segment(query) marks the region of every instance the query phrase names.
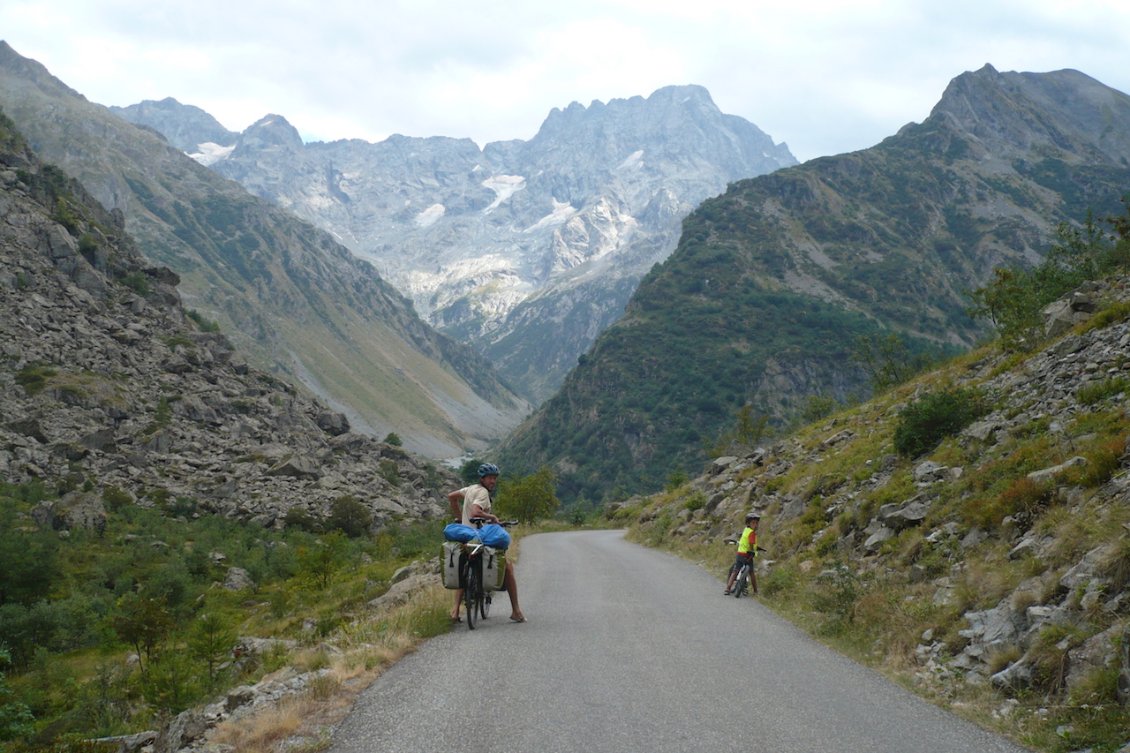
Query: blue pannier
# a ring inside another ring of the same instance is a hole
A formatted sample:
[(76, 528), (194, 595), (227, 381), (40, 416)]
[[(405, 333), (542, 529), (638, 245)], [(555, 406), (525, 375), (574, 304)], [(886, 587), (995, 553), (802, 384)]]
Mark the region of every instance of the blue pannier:
[(444, 536), (445, 540), (465, 543), (479, 537), (479, 531), (472, 527), (459, 523), (450, 523), (444, 529)]
[(484, 524), (481, 530), (477, 531), (478, 537), (483, 544), (498, 549), (504, 550), (509, 547), (511, 540), (509, 533), (501, 525), (495, 524)]

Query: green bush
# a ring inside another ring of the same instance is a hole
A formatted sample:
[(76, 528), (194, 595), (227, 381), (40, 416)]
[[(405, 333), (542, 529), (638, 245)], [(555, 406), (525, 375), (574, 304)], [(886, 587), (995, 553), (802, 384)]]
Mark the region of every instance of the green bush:
[[(25, 704), (11, 699), (12, 693), (6, 683), (4, 673), (0, 670), (0, 741), (14, 739), (32, 732), (34, 719), (30, 710)], [(5, 668), (9, 661), (9, 656), (6, 649), (0, 644), (0, 669)]]
[(218, 323), (208, 319), (195, 310), (188, 310), (187, 315), (196, 325), (199, 330), (203, 332), (213, 333), (221, 331)]
[(338, 530), (352, 538), (357, 538), (367, 533), (373, 521), (370, 511), (359, 501), (350, 494), (337, 499), (332, 503), (330, 515), (327, 522), (328, 528)]
[(128, 274), (120, 281), (126, 286), (141, 296), (146, 296), (150, 290), (148, 277), (142, 272), (135, 271)]
[(400, 485), (401, 480), (397, 463), (393, 460), (387, 458), (379, 460), (379, 475), (383, 478), (391, 485), (395, 487)]
[(1107, 398), (1126, 392), (1130, 389), (1130, 379), (1123, 377), (1115, 377), (1083, 386), (1077, 391), (1076, 396), (1079, 402), (1084, 405), (1091, 406)]
[(321, 521), (304, 508), (296, 507), (289, 508), (284, 517), (284, 526), (288, 529), (294, 528), (311, 533), (319, 533), (322, 529)]
[(34, 395), (41, 391), (46, 386), (47, 380), (57, 374), (56, 370), (49, 367), (38, 365), (29, 365), (20, 370), (15, 377), (16, 383), (23, 387), (28, 395)]
[(557, 510), (560, 504), (556, 492), (554, 475), (550, 467), (544, 466), (533, 474), (508, 481), (500, 490), (497, 506), (498, 514), (509, 517), (513, 517), (523, 522), (530, 522), (551, 517)]
[(975, 391), (964, 389), (949, 389), (927, 395), (912, 403), (901, 411), (894, 433), (894, 444), (896, 452), (905, 457), (916, 458), (932, 450), (946, 437), (956, 435), (984, 412), (980, 397)]

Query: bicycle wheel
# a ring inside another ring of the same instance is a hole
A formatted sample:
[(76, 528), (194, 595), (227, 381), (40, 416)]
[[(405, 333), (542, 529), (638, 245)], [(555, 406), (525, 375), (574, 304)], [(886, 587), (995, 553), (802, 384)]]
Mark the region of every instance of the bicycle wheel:
[(740, 598), (744, 593), (748, 583), (748, 566), (743, 565), (738, 574), (733, 590), (734, 598)]
[(469, 629), (474, 629), (473, 623), (475, 616), (474, 611), (473, 588), (473, 572), (472, 561), (469, 556), (465, 556), (464, 560), (461, 564), (460, 577), (460, 584), (463, 589), (463, 604)]
[(488, 619), (492, 600), (492, 592), (488, 591), (484, 591), (480, 609), (480, 615), (482, 619)]
[(464, 596), (467, 614), (468, 628), (474, 630), (474, 621), (482, 596), (481, 561), (477, 556), (469, 565), (467, 577), (467, 585), (465, 589)]

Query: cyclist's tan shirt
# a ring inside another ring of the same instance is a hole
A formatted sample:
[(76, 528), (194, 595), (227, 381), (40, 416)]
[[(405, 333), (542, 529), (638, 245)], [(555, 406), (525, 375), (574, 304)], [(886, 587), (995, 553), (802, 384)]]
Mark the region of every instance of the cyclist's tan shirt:
[(473, 506), (477, 503), (483, 512), (489, 513), (492, 512), (490, 495), (487, 489), (480, 484), (474, 484), (460, 490), (463, 496), (462, 517), (462, 523), (469, 526), (472, 525), (470, 519), (472, 512)]

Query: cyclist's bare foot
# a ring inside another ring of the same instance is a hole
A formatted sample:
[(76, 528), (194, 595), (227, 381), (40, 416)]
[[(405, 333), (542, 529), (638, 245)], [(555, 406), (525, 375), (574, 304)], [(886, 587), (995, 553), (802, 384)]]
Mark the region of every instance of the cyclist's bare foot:
[(452, 622), (456, 623), (460, 623), (462, 621), (460, 616), (458, 612), (454, 612), (450, 617)]
[(512, 621), (520, 623), (526, 622), (526, 618), (524, 616), (521, 612), (511, 613), (510, 620)]

